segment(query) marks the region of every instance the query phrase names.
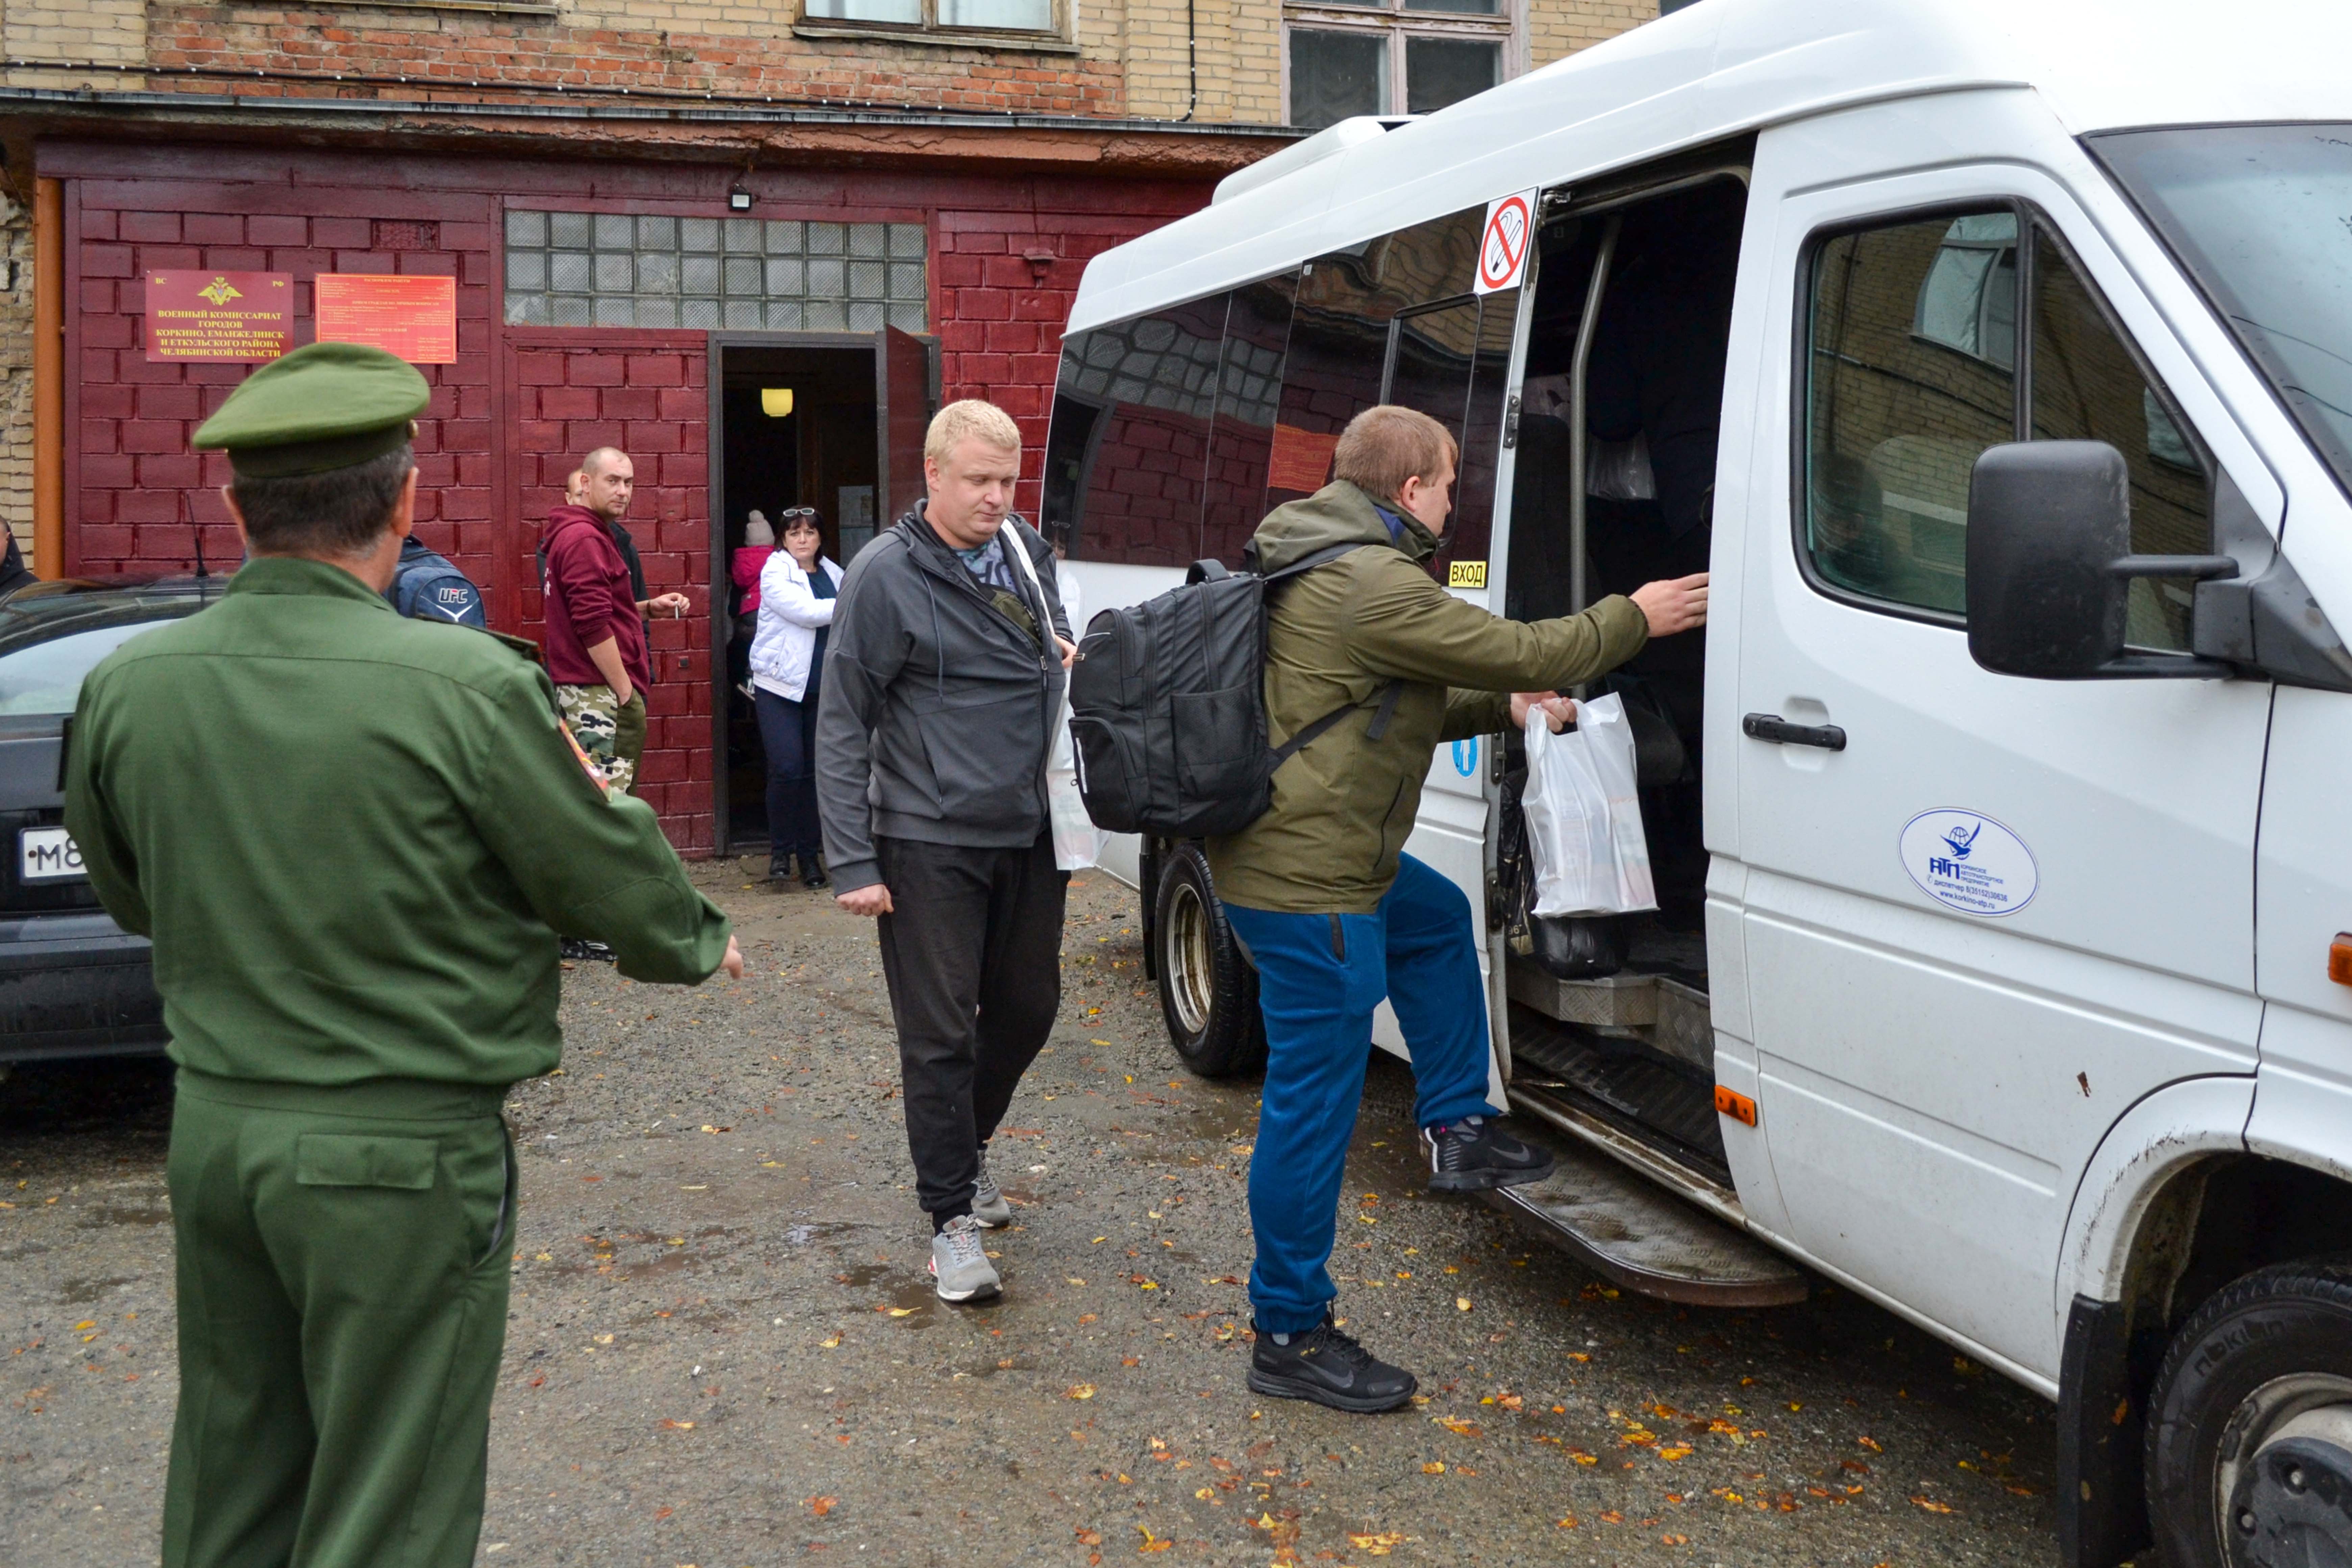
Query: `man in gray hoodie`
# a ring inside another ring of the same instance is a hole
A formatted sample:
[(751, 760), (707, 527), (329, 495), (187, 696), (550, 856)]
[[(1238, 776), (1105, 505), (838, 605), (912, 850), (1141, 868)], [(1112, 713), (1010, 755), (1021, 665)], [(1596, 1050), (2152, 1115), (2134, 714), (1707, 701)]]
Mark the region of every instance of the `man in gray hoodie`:
[(1059, 1010), (1059, 953), (1067, 875), (1055, 868), (1045, 782), (1051, 731), (1074, 651), (1049, 548), (1010, 508), (1020, 468), (1020, 432), (1002, 409), (970, 399), (947, 405), (931, 422), (924, 447), (927, 497), (857, 554), (839, 589), (815, 732), (817, 783), (826, 858), (841, 908), (876, 918), (902, 1057), (902, 1092), (919, 1203), (934, 1222), (932, 1269), (942, 1300), (965, 1302), (1001, 1291), (979, 1231), (1009, 1223), (1011, 1210), (987, 1173), (984, 1149)]

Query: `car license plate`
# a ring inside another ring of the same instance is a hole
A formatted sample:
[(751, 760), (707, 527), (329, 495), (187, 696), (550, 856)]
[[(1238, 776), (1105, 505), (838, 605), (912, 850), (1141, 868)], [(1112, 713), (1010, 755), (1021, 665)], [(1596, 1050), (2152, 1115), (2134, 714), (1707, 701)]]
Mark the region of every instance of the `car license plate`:
[(35, 885), (85, 879), (87, 875), (79, 850), (64, 826), (22, 828), (18, 834), (19, 879), (21, 884)]

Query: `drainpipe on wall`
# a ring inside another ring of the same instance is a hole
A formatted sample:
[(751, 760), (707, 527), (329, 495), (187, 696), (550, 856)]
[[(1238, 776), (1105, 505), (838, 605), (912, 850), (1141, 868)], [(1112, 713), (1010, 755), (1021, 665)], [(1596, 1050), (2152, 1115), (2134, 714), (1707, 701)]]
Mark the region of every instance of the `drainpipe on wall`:
[(34, 571), (47, 580), (64, 576), (63, 522), (63, 233), (61, 182), (51, 177), (37, 179), (33, 217), (34, 245)]

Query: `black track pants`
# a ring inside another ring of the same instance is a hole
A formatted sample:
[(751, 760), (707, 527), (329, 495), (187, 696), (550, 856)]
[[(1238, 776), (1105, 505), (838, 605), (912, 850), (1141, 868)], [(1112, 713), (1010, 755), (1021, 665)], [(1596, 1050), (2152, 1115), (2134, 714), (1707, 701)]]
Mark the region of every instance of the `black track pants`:
[(1059, 958), (1068, 874), (1056, 869), (1049, 834), (1026, 849), (971, 848), (877, 837), (876, 852), (895, 910), (879, 918), (879, 942), (900, 1044), (904, 1104), (919, 1205), (938, 1223), (970, 1212), (977, 1182), (979, 1149), (993, 1135), (1023, 1074), (1045, 1042), (1060, 1005)]

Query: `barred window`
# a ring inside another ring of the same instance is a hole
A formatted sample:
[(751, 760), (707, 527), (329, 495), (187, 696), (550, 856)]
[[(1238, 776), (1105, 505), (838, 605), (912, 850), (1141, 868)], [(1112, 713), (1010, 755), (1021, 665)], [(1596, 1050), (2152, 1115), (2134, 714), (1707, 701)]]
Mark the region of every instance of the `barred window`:
[(887, 325), (915, 333), (927, 330), (927, 237), (923, 225), (529, 211), (509, 211), (506, 216), (506, 322), (530, 325), (806, 331), (876, 331)]

